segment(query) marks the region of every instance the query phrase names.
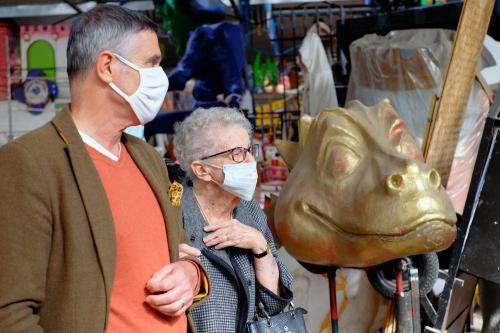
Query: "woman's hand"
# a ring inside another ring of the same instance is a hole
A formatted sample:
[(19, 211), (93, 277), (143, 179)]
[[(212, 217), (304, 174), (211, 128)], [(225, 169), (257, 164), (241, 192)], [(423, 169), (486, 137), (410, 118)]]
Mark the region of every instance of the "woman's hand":
[[(211, 233), (203, 239), (204, 243), (209, 247), (213, 246), (217, 249), (222, 249), (228, 247), (234, 247), (251, 250), (255, 254), (264, 253), (267, 249), (267, 242), (264, 236), (259, 230), (241, 223), (235, 219), (204, 227), (205, 231)], [(279, 282), (279, 268), (273, 255), (267, 255), (261, 258), (254, 258), (256, 280), (262, 285), (277, 295), (280, 295)]]
[(208, 248), (213, 246), (217, 249), (223, 249), (229, 247), (234, 247), (251, 250), (255, 254), (261, 253), (266, 251), (267, 245), (266, 239), (260, 231), (244, 224), (235, 219), (231, 219), (217, 224), (209, 225), (204, 227), (204, 231), (211, 233), (202, 239)]
[(199, 257), (201, 255), (201, 251), (198, 249), (187, 244), (183, 243), (182, 242), (179, 246), (179, 257), (182, 258), (186, 257), (187, 256)]

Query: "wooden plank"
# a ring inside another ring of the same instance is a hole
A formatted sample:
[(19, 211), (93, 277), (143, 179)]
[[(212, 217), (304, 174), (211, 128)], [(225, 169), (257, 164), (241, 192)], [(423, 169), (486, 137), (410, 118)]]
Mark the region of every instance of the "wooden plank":
[(427, 163), (435, 168), (441, 176), (442, 183), (446, 186), (454, 156), (467, 104), (469, 98), (485, 36), (487, 31), (495, 0), (465, 0), (459, 22), (453, 45), (451, 57), (447, 69), (437, 108), (437, 113), (429, 141), (429, 145), (424, 154)]

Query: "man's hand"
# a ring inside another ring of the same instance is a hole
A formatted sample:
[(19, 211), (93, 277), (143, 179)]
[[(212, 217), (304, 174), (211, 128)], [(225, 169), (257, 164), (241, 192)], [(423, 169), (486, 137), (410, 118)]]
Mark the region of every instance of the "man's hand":
[(193, 298), (198, 281), (198, 271), (194, 263), (187, 261), (179, 261), (165, 266), (153, 275), (146, 284), (146, 287), (152, 295), (146, 296), (146, 302), (153, 308), (163, 314), (170, 316), (178, 316), (184, 313), (193, 302)]
[(183, 243), (182, 242), (179, 246), (179, 254), (180, 258), (183, 258), (187, 256), (199, 257), (201, 255), (201, 251), (198, 249), (187, 244)]

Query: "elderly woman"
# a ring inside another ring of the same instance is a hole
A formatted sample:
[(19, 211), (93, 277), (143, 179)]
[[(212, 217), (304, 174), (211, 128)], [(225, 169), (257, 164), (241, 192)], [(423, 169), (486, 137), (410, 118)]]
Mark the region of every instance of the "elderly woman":
[(250, 123), (242, 114), (235, 110), (227, 108), (211, 108), (196, 110), (177, 127), (174, 142), (174, 152), (182, 168), (192, 181), (192, 185), (185, 186), (183, 197), (183, 225), (192, 247), (196, 248), (211, 280), (211, 293), (208, 299), (191, 310), (191, 315), (198, 332), (208, 333), (235, 332), (244, 332), (246, 323), (254, 318), (256, 306), (261, 302), (268, 313), (275, 314), (283, 310), (292, 299), (291, 285), (292, 277), (279, 258), (264, 214), (257, 202), (252, 199), (255, 190), (257, 179), (256, 163), (254, 157), (258, 149), (251, 144), (250, 136), (252, 132)]

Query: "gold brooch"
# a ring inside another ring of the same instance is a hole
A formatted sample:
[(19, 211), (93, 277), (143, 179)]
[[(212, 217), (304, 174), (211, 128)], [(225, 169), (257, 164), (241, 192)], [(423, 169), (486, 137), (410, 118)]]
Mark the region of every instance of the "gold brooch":
[(183, 192), (183, 186), (179, 183), (175, 181), (170, 185), (168, 192), (169, 199), (173, 206), (180, 206)]

